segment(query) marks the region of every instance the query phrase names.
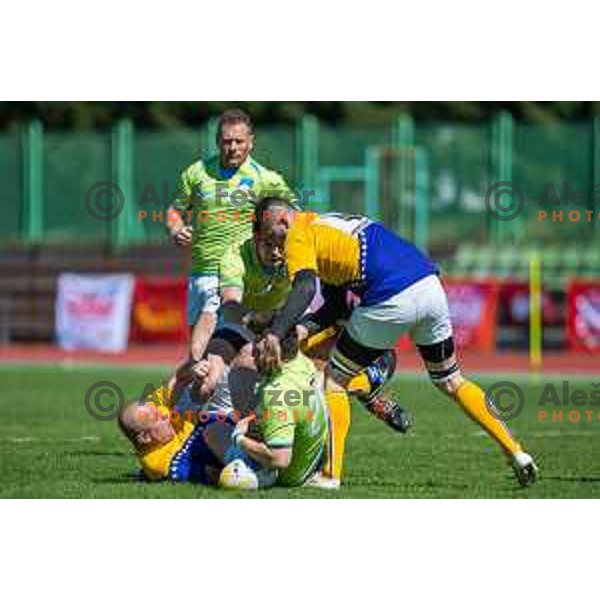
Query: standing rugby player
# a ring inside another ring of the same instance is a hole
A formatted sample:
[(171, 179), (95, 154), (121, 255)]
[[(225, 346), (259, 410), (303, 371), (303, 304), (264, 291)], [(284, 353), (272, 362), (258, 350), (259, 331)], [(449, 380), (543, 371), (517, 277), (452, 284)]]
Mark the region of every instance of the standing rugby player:
[(290, 198), (292, 193), (281, 175), (259, 164), (251, 155), (255, 141), (252, 122), (247, 114), (239, 109), (224, 111), (219, 120), (217, 138), (219, 154), (205, 161), (199, 160), (184, 170), (181, 176), (177, 198), (169, 211), (167, 226), (174, 243), (179, 246), (192, 246), (192, 262), (188, 285), (187, 311), (188, 323), (191, 328), (191, 359), (196, 362), (201, 359), (216, 325), (216, 314), (219, 307), (219, 262), (226, 248), (233, 243), (241, 243), (250, 236), (254, 208), (259, 198), (266, 195)]

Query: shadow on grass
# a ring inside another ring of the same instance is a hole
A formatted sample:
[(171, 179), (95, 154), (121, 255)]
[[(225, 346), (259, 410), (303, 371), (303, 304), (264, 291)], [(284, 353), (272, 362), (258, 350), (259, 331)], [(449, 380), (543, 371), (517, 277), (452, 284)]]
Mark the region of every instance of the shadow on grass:
[(130, 453), (121, 451), (112, 451), (90, 450), (76, 450), (72, 451), (67, 451), (66, 454), (72, 456), (98, 456), (109, 457), (107, 456), (116, 457), (126, 457), (130, 456)]
[(420, 480), (412, 480), (403, 482), (393, 480), (371, 479), (367, 477), (354, 477), (346, 483), (353, 487), (377, 488), (384, 489), (395, 489), (399, 491), (425, 489), (467, 490), (472, 487), (465, 483), (459, 483), (455, 481), (439, 481), (430, 479)]
[(127, 473), (117, 474), (113, 476), (92, 478), (90, 481), (97, 484), (130, 484), (135, 483), (153, 485), (157, 485), (163, 482), (154, 482), (147, 479), (141, 474), (134, 472), (129, 472)]
[(545, 481), (549, 480), (567, 483), (583, 483), (600, 484), (600, 476), (596, 477), (589, 477), (585, 476), (579, 477), (550, 476), (549, 476), (544, 476), (543, 479)]

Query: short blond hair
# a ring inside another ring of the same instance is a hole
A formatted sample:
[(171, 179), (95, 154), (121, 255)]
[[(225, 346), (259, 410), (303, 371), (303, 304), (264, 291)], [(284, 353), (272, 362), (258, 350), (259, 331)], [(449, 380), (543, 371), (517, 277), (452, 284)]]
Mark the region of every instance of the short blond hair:
[(251, 135), (254, 135), (254, 125), (249, 115), (245, 111), (235, 108), (237, 109), (230, 109), (222, 113), (219, 118), (217, 132), (217, 137), (221, 136), (224, 126), (232, 124), (237, 124), (242, 123), (246, 125)]

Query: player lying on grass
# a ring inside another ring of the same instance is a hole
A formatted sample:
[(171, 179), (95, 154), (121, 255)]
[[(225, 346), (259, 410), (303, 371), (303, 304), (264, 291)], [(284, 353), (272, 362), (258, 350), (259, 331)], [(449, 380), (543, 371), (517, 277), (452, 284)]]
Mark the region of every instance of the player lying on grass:
[(281, 360), (280, 340), (299, 323), (316, 292), (318, 277), (323, 284), (354, 291), (360, 299), (360, 305), (353, 310), (326, 367), (325, 382), (326, 399), (331, 419), (333, 444), (324, 473), (332, 487), (340, 484), (345, 441), (350, 422), (350, 410), (347, 393), (350, 382), (372, 363), (394, 347), (400, 336), (407, 332), (416, 345), (434, 385), (450, 397), (498, 443), (508, 458), (521, 485), (529, 485), (535, 481), (537, 468), (532, 458), (512, 436), (505, 424), (487, 409), (484, 391), (476, 384), (464, 378), (458, 365), (446, 296), (435, 265), (413, 245), (366, 217), (335, 214), (307, 219), (290, 205), (278, 199), (264, 199), (256, 209), (257, 229), (255, 233), (271, 251), (262, 261), (273, 268), (286, 266), (292, 289), (285, 304), (258, 345), (259, 356), (267, 368), (277, 368)]
[[(297, 337), (292, 335), (283, 340), (283, 364), (276, 376), (262, 382), (257, 395), (253, 385), (246, 385), (244, 393), (253, 397), (245, 399), (244, 406), (257, 407), (249, 411), (250, 416), (240, 420), (241, 413), (224, 399), (203, 405), (195, 422), (189, 417), (190, 411), (175, 406), (180, 396), (173, 390), (158, 388), (143, 404), (136, 400), (124, 407), (119, 417), (119, 426), (134, 448), (143, 473), (151, 481), (166, 480), (214, 485), (220, 481), (223, 488), (254, 489), (275, 485), (292, 486), (305, 484), (322, 466), (328, 428), (322, 396), (317, 387), (315, 366), (297, 350)], [(235, 350), (219, 339), (220, 348), (216, 348), (212, 339), (208, 349), (232, 357)], [(258, 438), (249, 437), (248, 430), (251, 421), (256, 421)], [(248, 356), (243, 356), (243, 369), (251, 368)], [(208, 370), (198, 369), (199, 384)]]
[[(222, 301), (222, 317), (225, 322), (244, 323), (256, 333), (262, 332), (285, 303), (291, 288), (285, 267), (266, 265), (263, 257), (269, 257), (271, 250), (267, 240), (255, 235), (240, 245), (229, 246), (220, 263), (220, 285)], [(410, 427), (410, 416), (391, 399), (382, 393), (382, 389), (395, 371), (395, 356), (393, 352), (388, 352), (372, 364), (367, 371), (367, 377), (363, 376), (354, 380), (350, 388), (353, 397), (360, 401), (367, 409), (396, 430), (405, 433)], [(328, 287), (324, 286), (324, 307), (313, 317), (308, 317), (302, 331), (303, 349), (311, 357), (323, 356), (331, 346), (330, 341), (338, 333), (332, 328), (327, 328), (327, 336), (321, 332), (327, 327), (319, 327), (325, 317), (334, 316), (326, 325), (334, 324), (337, 319), (347, 317), (347, 313), (343, 313), (339, 305), (345, 302), (329, 292)], [(255, 221), (254, 226), (255, 233), (260, 229)], [(310, 337), (311, 332), (318, 334)]]
[(122, 431), (132, 444), (144, 476), (151, 481), (169, 480), (174, 481), (185, 481), (209, 485), (217, 483), (222, 469), (225, 464), (225, 454), (230, 446), (230, 436), (235, 427), (235, 423), (229, 415), (222, 423), (223, 413), (209, 412), (203, 413), (202, 420), (195, 424), (193, 420), (186, 415), (173, 419), (174, 409), (158, 403), (155, 399), (142, 404), (138, 400), (128, 404), (120, 414), (119, 424)]
[(195, 366), (192, 374), (187, 381), (180, 378), (176, 387), (167, 385), (156, 389), (144, 402), (134, 401), (125, 406), (119, 416), (119, 426), (133, 446), (143, 473), (151, 481), (166, 479), (177, 481), (190, 481), (207, 484), (216, 483), (225, 461), (225, 453), (230, 447), (230, 437), (235, 427), (237, 414), (248, 414), (255, 406), (252, 402), (256, 379), (253, 358), (238, 354), (238, 350), (247, 340), (235, 340), (233, 335), (222, 335), (218, 332), (209, 344), (208, 351), (221, 355), (228, 364), (227, 383), (222, 381), (209, 393), (204, 386), (204, 379), (208, 371), (208, 363), (204, 361)]

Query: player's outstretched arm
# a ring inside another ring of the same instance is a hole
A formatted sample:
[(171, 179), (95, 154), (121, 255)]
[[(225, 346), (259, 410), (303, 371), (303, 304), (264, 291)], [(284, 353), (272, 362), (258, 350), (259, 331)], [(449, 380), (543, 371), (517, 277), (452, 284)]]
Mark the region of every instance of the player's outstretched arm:
[(270, 332), (282, 339), (299, 323), (300, 319), (309, 307), (317, 291), (317, 275), (315, 271), (306, 269), (299, 272), (294, 278), (291, 291), (284, 306), (275, 317), (273, 324), (270, 328)]
[(257, 346), (259, 367), (267, 373), (277, 372), (281, 365), (281, 355), (280, 342), (298, 323), (301, 317), (308, 308), (316, 293), (317, 287), (317, 277), (315, 272), (311, 270), (302, 270), (294, 278), (292, 289), (284, 306), (275, 317), (273, 323)]

